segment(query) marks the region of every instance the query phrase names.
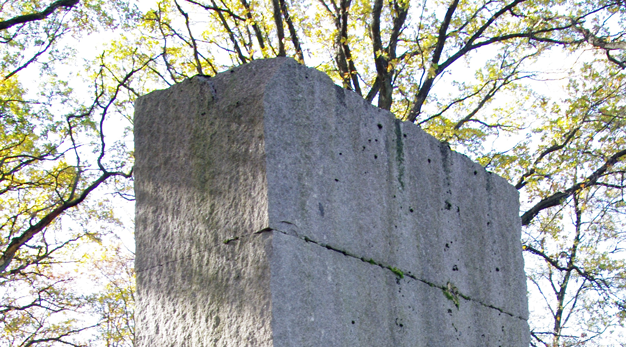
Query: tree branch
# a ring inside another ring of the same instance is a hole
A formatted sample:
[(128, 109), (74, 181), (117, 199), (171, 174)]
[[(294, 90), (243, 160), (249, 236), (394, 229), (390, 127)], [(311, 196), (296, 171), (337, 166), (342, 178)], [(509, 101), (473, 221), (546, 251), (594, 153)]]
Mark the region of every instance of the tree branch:
[(109, 178), (115, 176), (130, 177), (133, 173), (111, 172), (104, 172), (100, 177), (93, 182), (78, 196), (74, 199), (63, 203), (45, 216), (37, 223), (33, 225), (23, 232), (20, 236), (13, 238), (0, 257), (0, 273), (4, 272), (10, 264), (18, 250), (22, 246), (52, 223), (57, 217), (70, 208), (77, 206), (87, 198), (87, 196), (101, 184)]
[(71, 8), (78, 4), (80, 0), (58, 0), (52, 4), (42, 11), (25, 15), (18, 16), (8, 20), (0, 22), (0, 30), (5, 30), (10, 28), (16, 25), (46, 19), (50, 15), (56, 10), (61, 7), (66, 8)]
[(383, 45), (381, 35), (381, 20), (383, 4), (383, 0), (377, 0), (374, 4), (372, 11), (372, 24), (371, 28), (373, 49), (378, 81), (378, 108), (390, 110), (393, 102), (393, 80), (395, 73), (395, 68), (393, 64), (397, 63), (396, 47), (407, 17), (410, 3), (409, 0), (403, 3), (396, 1), (391, 2), (394, 7), (392, 11), (393, 17), (393, 28), (391, 32), (389, 42), (385, 48)]
[(539, 256), (552, 266), (554, 268), (560, 271), (564, 271), (565, 272), (574, 270), (582, 277), (590, 281), (591, 282), (595, 283), (601, 287), (607, 287), (603, 280), (595, 278), (592, 274), (590, 274), (584, 270), (572, 264), (568, 264), (566, 267), (562, 266), (555, 260), (541, 251), (536, 249), (531, 246), (525, 245), (523, 249), (531, 253)]
[[(238, 59), (240, 60), (240, 64), (245, 64), (248, 60), (243, 54), (235, 36), (222, 12), (223, 11), (216, 11), (219, 18), (224, 28), (227, 32), (237, 54)], [(218, 8), (214, 0), (211, 0), (214, 6), (212, 7)]]
[(264, 38), (258, 25), (254, 20), (253, 18), (250, 4), (245, 0), (241, 0), (242, 5), (245, 7), (246, 11), (246, 16), (251, 23), (256, 37), (263, 54), (265, 56), (264, 48), (265, 48)]
[(409, 113), (408, 120), (413, 123), (421, 112), (421, 109), (431, 89), (435, 79), (441, 70), (438, 65), (448, 35), (447, 33), (452, 17), (458, 6), (459, 0), (453, 0), (447, 10), (446, 14), (438, 32), (438, 38), (428, 70), (426, 79), (424, 83), (420, 88), (412, 107)]
[(521, 216), (522, 225), (525, 226), (529, 225), (532, 220), (543, 210), (552, 207), (560, 205), (562, 202), (573, 194), (585, 187), (596, 185), (598, 184), (598, 179), (606, 173), (606, 171), (620, 160), (626, 155), (626, 150), (621, 150), (614, 154), (608, 159), (607, 159), (603, 165), (590, 175), (582, 182), (574, 184), (574, 185), (562, 192), (556, 192), (540, 201), (527, 211)]
[(213, 6), (205, 5), (193, 0), (184, 0), (186, 1), (201, 7), (208, 11), (213, 11), (226, 13), (233, 18), (234, 18), (240, 21), (245, 21), (246, 19), (236, 14), (229, 9), (225, 8), (221, 8), (219, 7), (214, 3), (213, 2)]
[(191, 43), (193, 51), (193, 55), (196, 63), (196, 70), (199, 75), (204, 75), (201, 63), (199, 59), (199, 55), (197, 46), (196, 41), (193, 35), (190, 27), (189, 16), (180, 6), (176, 0), (174, 2), (180, 14), (185, 18), (185, 22)]
[(284, 30), (282, 17), (280, 4), (278, 0), (272, 0), (273, 12), (273, 16), (277, 30), (278, 42), (279, 49), (278, 56), (282, 56), (282, 57), (286, 56), (284, 44)]
[(285, 0), (279, 0), (280, 4), (281, 11), (284, 19), (287, 24), (291, 39), (292, 42), (296, 51), (296, 55), (300, 63), (304, 65), (304, 58), (303, 53), (298, 37), (293, 21), (288, 11), (287, 5)]
[(567, 135), (564, 141), (560, 144), (556, 144), (544, 150), (537, 158), (533, 163), (533, 167), (522, 175), (515, 186), (518, 190), (522, 188), (528, 183), (525, 179), (533, 175), (536, 171), (535, 167), (542, 159), (548, 155), (565, 147), (574, 137), (580, 128), (581, 127), (577, 127), (571, 130)]

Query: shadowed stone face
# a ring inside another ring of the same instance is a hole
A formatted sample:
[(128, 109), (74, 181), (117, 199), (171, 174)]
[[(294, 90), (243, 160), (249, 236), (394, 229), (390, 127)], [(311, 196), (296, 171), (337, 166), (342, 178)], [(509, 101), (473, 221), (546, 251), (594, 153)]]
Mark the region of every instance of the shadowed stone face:
[(412, 124), (400, 122), (388, 112), (373, 107), (357, 95), (335, 86), (326, 74), (301, 66), (289, 58), (256, 61), (210, 78), (196, 77), (165, 90), (154, 92), (137, 100), (135, 117), (137, 217), (137, 346), (528, 346), (526, 286), (521, 249), (517, 191), (505, 181), (442, 144)]

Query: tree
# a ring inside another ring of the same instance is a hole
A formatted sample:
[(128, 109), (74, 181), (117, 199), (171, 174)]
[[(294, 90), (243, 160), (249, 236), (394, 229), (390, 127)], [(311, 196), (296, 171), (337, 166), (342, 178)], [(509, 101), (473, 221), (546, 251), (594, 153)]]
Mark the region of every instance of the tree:
[[(104, 130), (105, 121), (113, 116), (121, 84), (103, 84), (94, 79), (93, 96), (79, 95), (63, 80), (61, 66), (73, 58), (74, 53), (67, 41), (82, 35), (129, 24), (125, 3), (117, 2), (110, 6), (101, 1), (58, 0), (46, 6), (38, 1), (3, 2), (1, 6), (0, 37), (2, 48), (0, 55), (0, 180), (0, 325), (0, 337), (12, 346), (76, 344), (76, 336), (83, 334), (92, 326), (99, 326), (99, 321), (81, 325), (77, 318), (94, 306), (94, 298), (76, 288), (76, 273), (70, 270), (86, 260), (77, 257), (87, 242), (99, 242), (107, 230), (98, 230), (97, 223), (115, 223), (105, 196), (96, 201), (90, 198), (99, 187), (120, 183), (127, 186), (132, 167), (126, 163), (125, 149), (118, 144), (107, 141)], [(42, 75), (39, 81), (27, 78), (29, 73)]]
[[(540, 201), (525, 212), (525, 216), (536, 216), (525, 230), (525, 250), (535, 258), (528, 274), (530, 287), (544, 300), (549, 312), (546, 320), (537, 319), (534, 334), (536, 345), (560, 346), (581, 344), (595, 340), (603, 334), (623, 325), (625, 292), (624, 259), (621, 255), (624, 239), (623, 228), (623, 168), (619, 162), (624, 152), (624, 105), (624, 71), (618, 67), (594, 61), (583, 65), (576, 79), (572, 78), (568, 87), (569, 97), (563, 110), (558, 103), (542, 105), (548, 119), (537, 131), (550, 134), (548, 145), (539, 147), (531, 168), (520, 176), (516, 186), (526, 189), (530, 197), (537, 196)], [(544, 175), (541, 181), (525, 183), (524, 175)], [(550, 207), (541, 211), (542, 203)], [(552, 321), (550, 330), (547, 321)], [(554, 199), (562, 200), (555, 204)]]
[[(163, 0), (145, 3), (150, 8), (140, 13), (118, 0), (106, 8), (99, 1), (56, 1), (46, 5), (35, 3), (2, 10), (3, 55), (2, 116), (16, 120), (4, 127), (2, 171), (12, 175), (2, 199), (19, 197), (22, 208), (1, 210), (7, 217), (1, 233), (7, 272), (27, 263), (26, 269), (54, 258), (55, 252), (71, 245), (82, 244), (90, 234), (85, 232), (63, 238), (63, 243), (48, 244), (46, 233), (51, 233), (57, 219), (73, 211), (71, 218), (102, 212), (100, 207), (89, 208), (89, 195), (108, 181), (127, 188), (129, 150), (106, 144), (105, 128), (113, 113), (131, 121), (131, 102), (141, 94), (176, 83), (196, 74), (213, 75), (232, 66), (274, 56), (288, 56), (328, 73), (337, 83), (403, 119), (414, 122), (428, 132), (508, 179), (521, 192), (523, 236), (531, 293), (544, 298), (545, 308), (532, 314), (533, 345), (546, 346), (611, 343), (611, 329), (622, 326), (625, 313), (623, 248), (624, 132), (626, 49), (626, 3), (622, 0), (426, 0), (418, 2), (405, 0)], [(61, 39), (66, 32), (78, 33), (98, 29), (85, 18), (98, 18), (100, 26), (127, 25), (125, 31), (87, 66), (93, 98), (78, 101), (67, 85), (59, 82), (48, 84), (43, 101), (30, 102), (18, 77), (37, 63), (49, 77), (70, 53)], [(10, 242), (50, 214), (51, 219), (16, 249), (14, 256), (8, 251)], [(567, 69), (546, 69), (543, 65), (560, 59)], [(74, 110), (52, 113), (62, 99)], [(553, 85), (548, 94), (537, 87), (546, 83)], [(89, 157), (87, 148), (96, 149), (96, 156)], [(55, 215), (50, 213), (59, 206), (67, 206)]]

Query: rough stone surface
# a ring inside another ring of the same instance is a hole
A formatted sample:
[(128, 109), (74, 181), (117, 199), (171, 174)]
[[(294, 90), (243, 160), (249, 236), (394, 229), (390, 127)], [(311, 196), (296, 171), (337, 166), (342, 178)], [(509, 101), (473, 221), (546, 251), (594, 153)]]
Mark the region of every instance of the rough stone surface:
[(167, 90), (154, 92), (137, 100), (135, 119), (136, 158), (135, 181), (136, 198), (137, 346), (528, 346), (526, 285), (521, 250), (517, 191), (502, 179), (437, 141), (414, 125), (398, 121), (390, 113), (371, 106), (355, 94), (335, 86), (327, 75), (284, 58), (252, 62), (212, 78), (195, 77)]

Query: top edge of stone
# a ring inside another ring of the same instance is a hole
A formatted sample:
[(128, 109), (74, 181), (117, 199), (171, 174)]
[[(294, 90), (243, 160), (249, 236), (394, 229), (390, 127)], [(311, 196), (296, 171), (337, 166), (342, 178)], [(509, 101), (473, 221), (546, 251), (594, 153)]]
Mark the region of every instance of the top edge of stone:
[[(382, 109), (368, 102), (361, 96), (351, 90), (346, 89), (334, 83), (330, 77), (325, 73), (314, 68), (303, 65), (299, 63), (294, 59), (290, 57), (275, 57), (277, 58), (261, 59), (257, 60), (241, 65), (230, 68), (213, 76), (205, 75), (196, 75), (164, 89), (158, 89), (137, 98), (135, 107), (138, 108), (143, 101), (147, 99), (158, 98), (164, 98), (163, 93), (167, 93), (173, 89), (184, 88), (189, 85), (200, 82), (212, 84), (222, 82), (226, 82), (236, 75), (252, 70), (260, 73), (252, 82), (258, 83), (251, 87), (264, 92), (264, 88), (257, 88), (259, 83), (267, 85), (269, 83), (284, 75), (288, 70), (297, 69), (307, 70), (311, 74), (315, 75), (329, 85), (342, 90), (346, 96), (360, 99), (370, 107), (377, 110), (381, 113), (390, 118), (397, 119), (394, 113), (388, 110)], [(519, 197), (519, 193), (508, 180), (497, 174), (489, 171), (463, 153), (453, 150), (448, 146), (447, 150), (464, 161), (470, 162), (480, 168), (493, 179), (505, 185)], [(429, 137), (434, 141), (439, 141), (441, 146), (446, 146), (446, 143), (441, 142), (431, 135), (425, 132), (422, 128), (415, 124), (407, 121), (401, 121), (402, 127), (410, 127), (414, 129), (418, 132)]]
[(157, 89), (150, 92), (137, 98), (137, 102), (144, 99), (158, 96), (162, 93), (175, 88), (180, 88), (186, 85), (196, 82), (210, 82), (225, 78), (230, 75), (241, 71), (250, 69), (255, 70), (264, 70), (268, 81), (274, 76), (278, 68), (284, 65), (291, 66), (299, 66), (303, 68), (310, 69), (323, 74), (323, 72), (298, 64), (292, 57), (276, 57), (278, 58), (261, 59), (227, 69), (227, 70), (220, 72), (213, 76), (209, 75), (202, 75), (198, 74), (182, 81), (174, 84), (163, 89)]

